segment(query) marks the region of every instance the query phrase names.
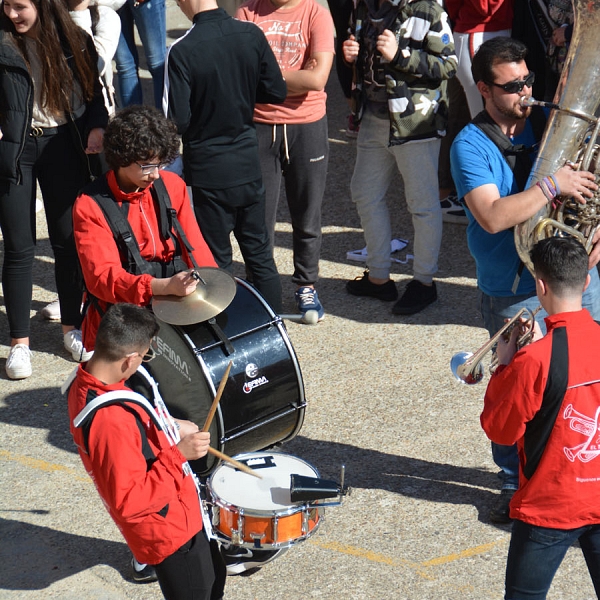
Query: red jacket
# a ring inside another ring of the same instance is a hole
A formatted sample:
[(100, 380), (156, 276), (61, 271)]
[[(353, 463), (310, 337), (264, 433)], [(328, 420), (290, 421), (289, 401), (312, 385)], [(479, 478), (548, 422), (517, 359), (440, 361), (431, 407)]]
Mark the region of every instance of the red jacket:
[[(149, 305), (152, 299), (151, 282), (153, 277), (149, 275), (132, 275), (123, 268), (118, 248), (111, 230), (98, 204), (87, 195), (81, 194), (76, 201), (73, 210), (74, 236), (86, 286), (90, 293), (104, 303), (127, 302), (142, 306)], [(113, 170), (107, 173), (108, 184), (118, 203), (129, 202), (130, 206), (127, 218), (145, 260), (172, 261), (175, 249), (172, 240), (164, 240), (160, 235), (155, 204), (149, 187), (142, 191), (126, 194), (119, 189)], [(193, 254), (198, 266), (217, 266), (197, 224), (184, 181), (172, 172), (162, 171), (161, 176), (168, 191), (172, 206), (177, 211), (177, 217), (188, 240), (194, 250)], [(93, 349), (100, 316), (91, 306), (85, 316), (82, 326), (84, 346), (88, 351)], [(184, 248), (183, 258), (191, 268), (192, 264)]]
[(107, 406), (98, 410), (91, 424), (88, 441), (89, 454), (85, 452), (82, 429), (74, 427), (73, 420), (86, 405), (86, 401), (106, 392), (127, 389), (123, 382), (107, 386), (85, 371), (81, 364), (69, 391), (68, 404), (71, 432), (86, 470), (93, 480), (104, 503), (135, 557), (140, 563), (157, 564), (173, 553), (194, 536), (202, 527), (198, 495), (191, 475), (184, 475), (182, 467), (186, 460), (177, 447), (170, 445), (164, 433), (156, 427), (144, 409), (132, 403), (126, 405), (140, 415), (149, 444), (156, 458), (149, 471), (143, 454), (141, 436), (135, 416), (120, 404)]
[(445, 0), (445, 7), (452, 23), (453, 32), (461, 33), (492, 32), (512, 29), (514, 8), (514, 0)]
[[(593, 321), (586, 309), (580, 311), (556, 314), (545, 318), (548, 334), (540, 340), (527, 346), (516, 354), (509, 365), (499, 367), (491, 378), (486, 392), (481, 420), (482, 427), (493, 442), (506, 445), (517, 443), (520, 461), (520, 482), (510, 506), (510, 516), (533, 525), (561, 529), (571, 529), (590, 524), (600, 524), (600, 361), (600, 326)], [(551, 330), (566, 325), (569, 360), (568, 387), (553, 429), (536, 471), (528, 481), (523, 474), (523, 466), (526, 461), (523, 438), (527, 424), (540, 409), (549, 369), (552, 341)]]

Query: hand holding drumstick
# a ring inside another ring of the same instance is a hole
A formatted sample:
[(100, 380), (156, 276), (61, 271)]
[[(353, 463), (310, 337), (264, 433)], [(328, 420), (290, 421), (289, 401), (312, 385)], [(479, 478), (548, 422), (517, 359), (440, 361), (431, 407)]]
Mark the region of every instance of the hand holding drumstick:
[[(221, 380), (216, 394), (202, 429), (197, 435), (209, 435), (208, 432), (220, 400), (232, 366), (232, 361), (230, 361), (225, 371)], [(241, 471), (258, 478), (262, 480), (262, 476), (242, 463), (233, 459), (230, 457), (211, 447), (207, 444), (206, 450), (202, 456), (203, 456), (207, 453), (214, 455), (222, 460), (231, 464)]]

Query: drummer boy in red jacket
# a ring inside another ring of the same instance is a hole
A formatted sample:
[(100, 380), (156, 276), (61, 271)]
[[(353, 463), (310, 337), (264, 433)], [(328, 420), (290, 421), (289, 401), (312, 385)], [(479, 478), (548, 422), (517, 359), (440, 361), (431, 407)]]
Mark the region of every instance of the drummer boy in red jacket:
[(69, 391), (68, 404), (72, 434), (87, 472), (91, 476), (104, 503), (137, 560), (154, 566), (162, 592), (168, 600), (194, 598), (198, 600), (217, 600), (222, 598), (226, 572), (215, 541), (209, 542), (202, 528), (200, 505), (194, 477), (187, 461), (206, 456), (211, 434), (199, 431), (195, 423), (173, 420), (161, 401), (155, 399), (155, 406), (126, 386), (124, 382), (154, 356), (149, 345), (158, 330), (157, 320), (149, 310), (130, 304), (117, 304), (108, 309), (98, 328), (94, 355), (86, 364), (80, 365)]
[(96, 332), (101, 316), (112, 303), (125, 302), (147, 307), (155, 295), (186, 296), (195, 290), (197, 283), (188, 270), (193, 267), (217, 267), (216, 263), (201, 233), (191, 206), (185, 183), (180, 177), (163, 169), (179, 155), (179, 140), (175, 125), (156, 109), (146, 106), (132, 106), (121, 111), (111, 120), (105, 132), (104, 145), (106, 160), (111, 170), (84, 188), (75, 203), (73, 211), (74, 235), (88, 297), (82, 329), (85, 348), (93, 350)]

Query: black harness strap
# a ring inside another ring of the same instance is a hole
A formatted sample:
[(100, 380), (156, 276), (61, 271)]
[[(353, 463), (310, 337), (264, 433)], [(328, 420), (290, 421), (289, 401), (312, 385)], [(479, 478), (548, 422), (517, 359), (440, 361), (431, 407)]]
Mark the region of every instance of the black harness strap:
[(538, 466), (554, 426), (566, 392), (568, 384), (569, 365), (567, 332), (565, 327), (558, 327), (552, 331), (552, 342), (551, 357), (547, 381), (540, 409), (529, 423), (527, 423), (524, 439), (525, 464), (523, 468), (523, 473), (528, 480), (532, 477)]
[(194, 249), (189, 242), (177, 217), (176, 210), (172, 207), (169, 195), (163, 180), (160, 178), (156, 180), (151, 188), (151, 192), (159, 208), (159, 225), (161, 229), (161, 235), (166, 239), (171, 238), (176, 248), (176, 256), (182, 255), (180, 241), (182, 242), (195, 269), (199, 268), (192, 254)]

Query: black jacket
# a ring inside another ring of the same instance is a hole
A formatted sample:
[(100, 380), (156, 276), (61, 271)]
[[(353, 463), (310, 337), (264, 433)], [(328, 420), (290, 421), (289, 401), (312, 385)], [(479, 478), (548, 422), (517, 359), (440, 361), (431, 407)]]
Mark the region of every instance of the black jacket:
[[(2, 131), (2, 139), (0, 139), (0, 180), (7, 180), (17, 184), (21, 183), (20, 157), (22, 153), (26, 138), (30, 131), (34, 97), (32, 80), (23, 57), (9, 39), (9, 34), (0, 28), (0, 127)], [(99, 78), (97, 80), (94, 90), (94, 97), (91, 102), (87, 103), (85, 115), (77, 121), (78, 129), (75, 133), (81, 143), (83, 160), (88, 164), (84, 151), (89, 131), (97, 127), (104, 128), (108, 121), (108, 116), (104, 103)], [(97, 55), (91, 38), (86, 33), (88, 49), (95, 69), (97, 64)], [(70, 66), (71, 61), (66, 57)]]
[(194, 17), (192, 28), (170, 48), (168, 53), (166, 87), (168, 98), (167, 115), (174, 120), (183, 139), (183, 152), (185, 176), (187, 184), (210, 189), (222, 189), (244, 184), (260, 178), (258, 147), (253, 117), (255, 103), (282, 103), (288, 91), (280, 69), (263, 33), (255, 24), (232, 19), (222, 8), (197, 13)]

